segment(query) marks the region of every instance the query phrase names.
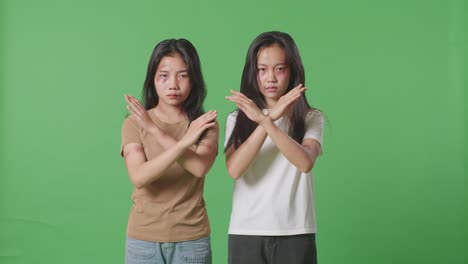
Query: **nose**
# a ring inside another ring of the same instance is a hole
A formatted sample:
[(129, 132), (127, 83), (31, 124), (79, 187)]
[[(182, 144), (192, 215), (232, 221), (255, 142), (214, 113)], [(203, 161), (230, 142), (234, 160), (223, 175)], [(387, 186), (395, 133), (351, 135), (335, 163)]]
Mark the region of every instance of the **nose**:
[(274, 69), (270, 70), (268, 70), (267, 73), (267, 81), (270, 82), (276, 82), (277, 80)]
[(172, 76), (169, 80), (168, 84), (169, 88), (169, 90), (178, 90), (179, 88), (177, 76)]

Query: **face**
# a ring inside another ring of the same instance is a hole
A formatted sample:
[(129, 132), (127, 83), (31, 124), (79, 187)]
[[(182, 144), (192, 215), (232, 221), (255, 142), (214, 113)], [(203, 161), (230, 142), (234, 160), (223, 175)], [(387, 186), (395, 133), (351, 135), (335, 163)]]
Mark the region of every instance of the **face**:
[(191, 86), (190, 78), (188, 70), (188, 67), (180, 54), (176, 53), (163, 57), (158, 66), (154, 78), (154, 82), (159, 99), (159, 104), (164, 104), (170, 106), (174, 106), (181, 107), (184, 102), (190, 94)]
[(260, 91), (264, 97), (268, 106), (272, 107), (287, 90), (290, 78), (290, 70), (284, 49), (276, 44), (270, 46), (261, 48), (258, 53), (257, 58), (257, 63), (258, 71), (257, 78)]

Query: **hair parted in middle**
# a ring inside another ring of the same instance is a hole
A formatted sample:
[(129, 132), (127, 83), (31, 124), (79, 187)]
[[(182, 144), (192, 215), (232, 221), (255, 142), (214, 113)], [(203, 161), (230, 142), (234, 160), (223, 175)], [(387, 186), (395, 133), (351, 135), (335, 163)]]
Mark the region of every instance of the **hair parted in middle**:
[(148, 64), (146, 77), (144, 82), (143, 91), (143, 103), (146, 110), (148, 110), (158, 105), (159, 100), (154, 83), (155, 74), (161, 60), (166, 56), (171, 56), (178, 54), (182, 57), (188, 68), (188, 72), (190, 79), (191, 88), (190, 93), (183, 105), (183, 109), (187, 116), (190, 123), (204, 113), (203, 104), (206, 94), (206, 89), (205, 84), (201, 70), (201, 66), (199, 57), (197, 51), (190, 41), (182, 38), (180, 39), (170, 39), (164, 40), (157, 44), (154, 49)]
[[(283, 49), (286, 55), (288, 65), (290, 69), (290, 79), (285, 94), (293, 88), (300, 84), (305, 85), (305, 76), (303, 64), (297, 47), (292, 37), (287, 33), (276, 31), (262, 33), (254, 39), (249, 48), (247, 53), (241, 81), (240, 92), (250, 99), (261, 109), (266, 108), (266, 102), (264, 96), (261, 94), (258, 79), (258, 72), (257, 57), (260, 49), (272, 46), (277, 45)], [(302, 94), (291, 110), (287, 113), (286, 117), (289, 124), (288, 133), (295, 141), (301, 144), (306, 131), (305, 122), (307, 115), (311, 109), (304, 94)], [(237, 148), (249, 137), (258, 125), (258, 124), (248, 118), (241, 110), (237, 109), (238, 111), (234, 128), (225, 148), (225, 152), (232, 145)]]

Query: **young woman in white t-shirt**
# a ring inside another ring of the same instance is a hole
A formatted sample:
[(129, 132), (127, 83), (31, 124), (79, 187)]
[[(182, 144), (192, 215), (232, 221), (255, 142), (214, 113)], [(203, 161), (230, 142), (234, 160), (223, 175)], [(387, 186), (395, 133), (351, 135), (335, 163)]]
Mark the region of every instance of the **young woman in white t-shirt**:
[(316, 231), (312, 169), (317, 158), (322, 151), (323, 117), (320, 111), (309, 106), (305, 94), (305, 84), (304, 68), (295, 42), (286, 32), (263, 32), (251, 44), (248, 51), (241, 81), (240, 92), (233, 91), (226, 98), (234, 103), (238, 109), (229, 115), (226, 124), (225, 151), (228, 174), (235, 180), (232, 209), (229, 230), (229, 264), (243, 263), (317, 263), (315, 239)]

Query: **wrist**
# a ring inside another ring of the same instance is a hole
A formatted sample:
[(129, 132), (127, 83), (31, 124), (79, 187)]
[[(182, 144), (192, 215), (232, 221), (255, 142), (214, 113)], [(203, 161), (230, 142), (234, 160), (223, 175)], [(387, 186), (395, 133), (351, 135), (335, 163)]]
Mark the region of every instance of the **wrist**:
[(259, 113), (255, 119), (250, 119), (259, 125), (263, 122), (263, 120), (269, 115), (267, 114), (266, 114), (262, 112), (260, 113)]
[(268, 115), (266, 115), (260, 120), (259, 125), (264, 126), (266, 124), (273, 122), (273, 119)]
[(186, 149), (193, 145), (193, 144), (190, 138), (188, 138), (185, 136), (183, 137), (178, 141), (177, 142), (176, 144), (179, 144), (182, 148)]
[(279, 118), (275, 115), (274, 111), (270, 111), (267, 115), (273, 122), (277, 120)]

